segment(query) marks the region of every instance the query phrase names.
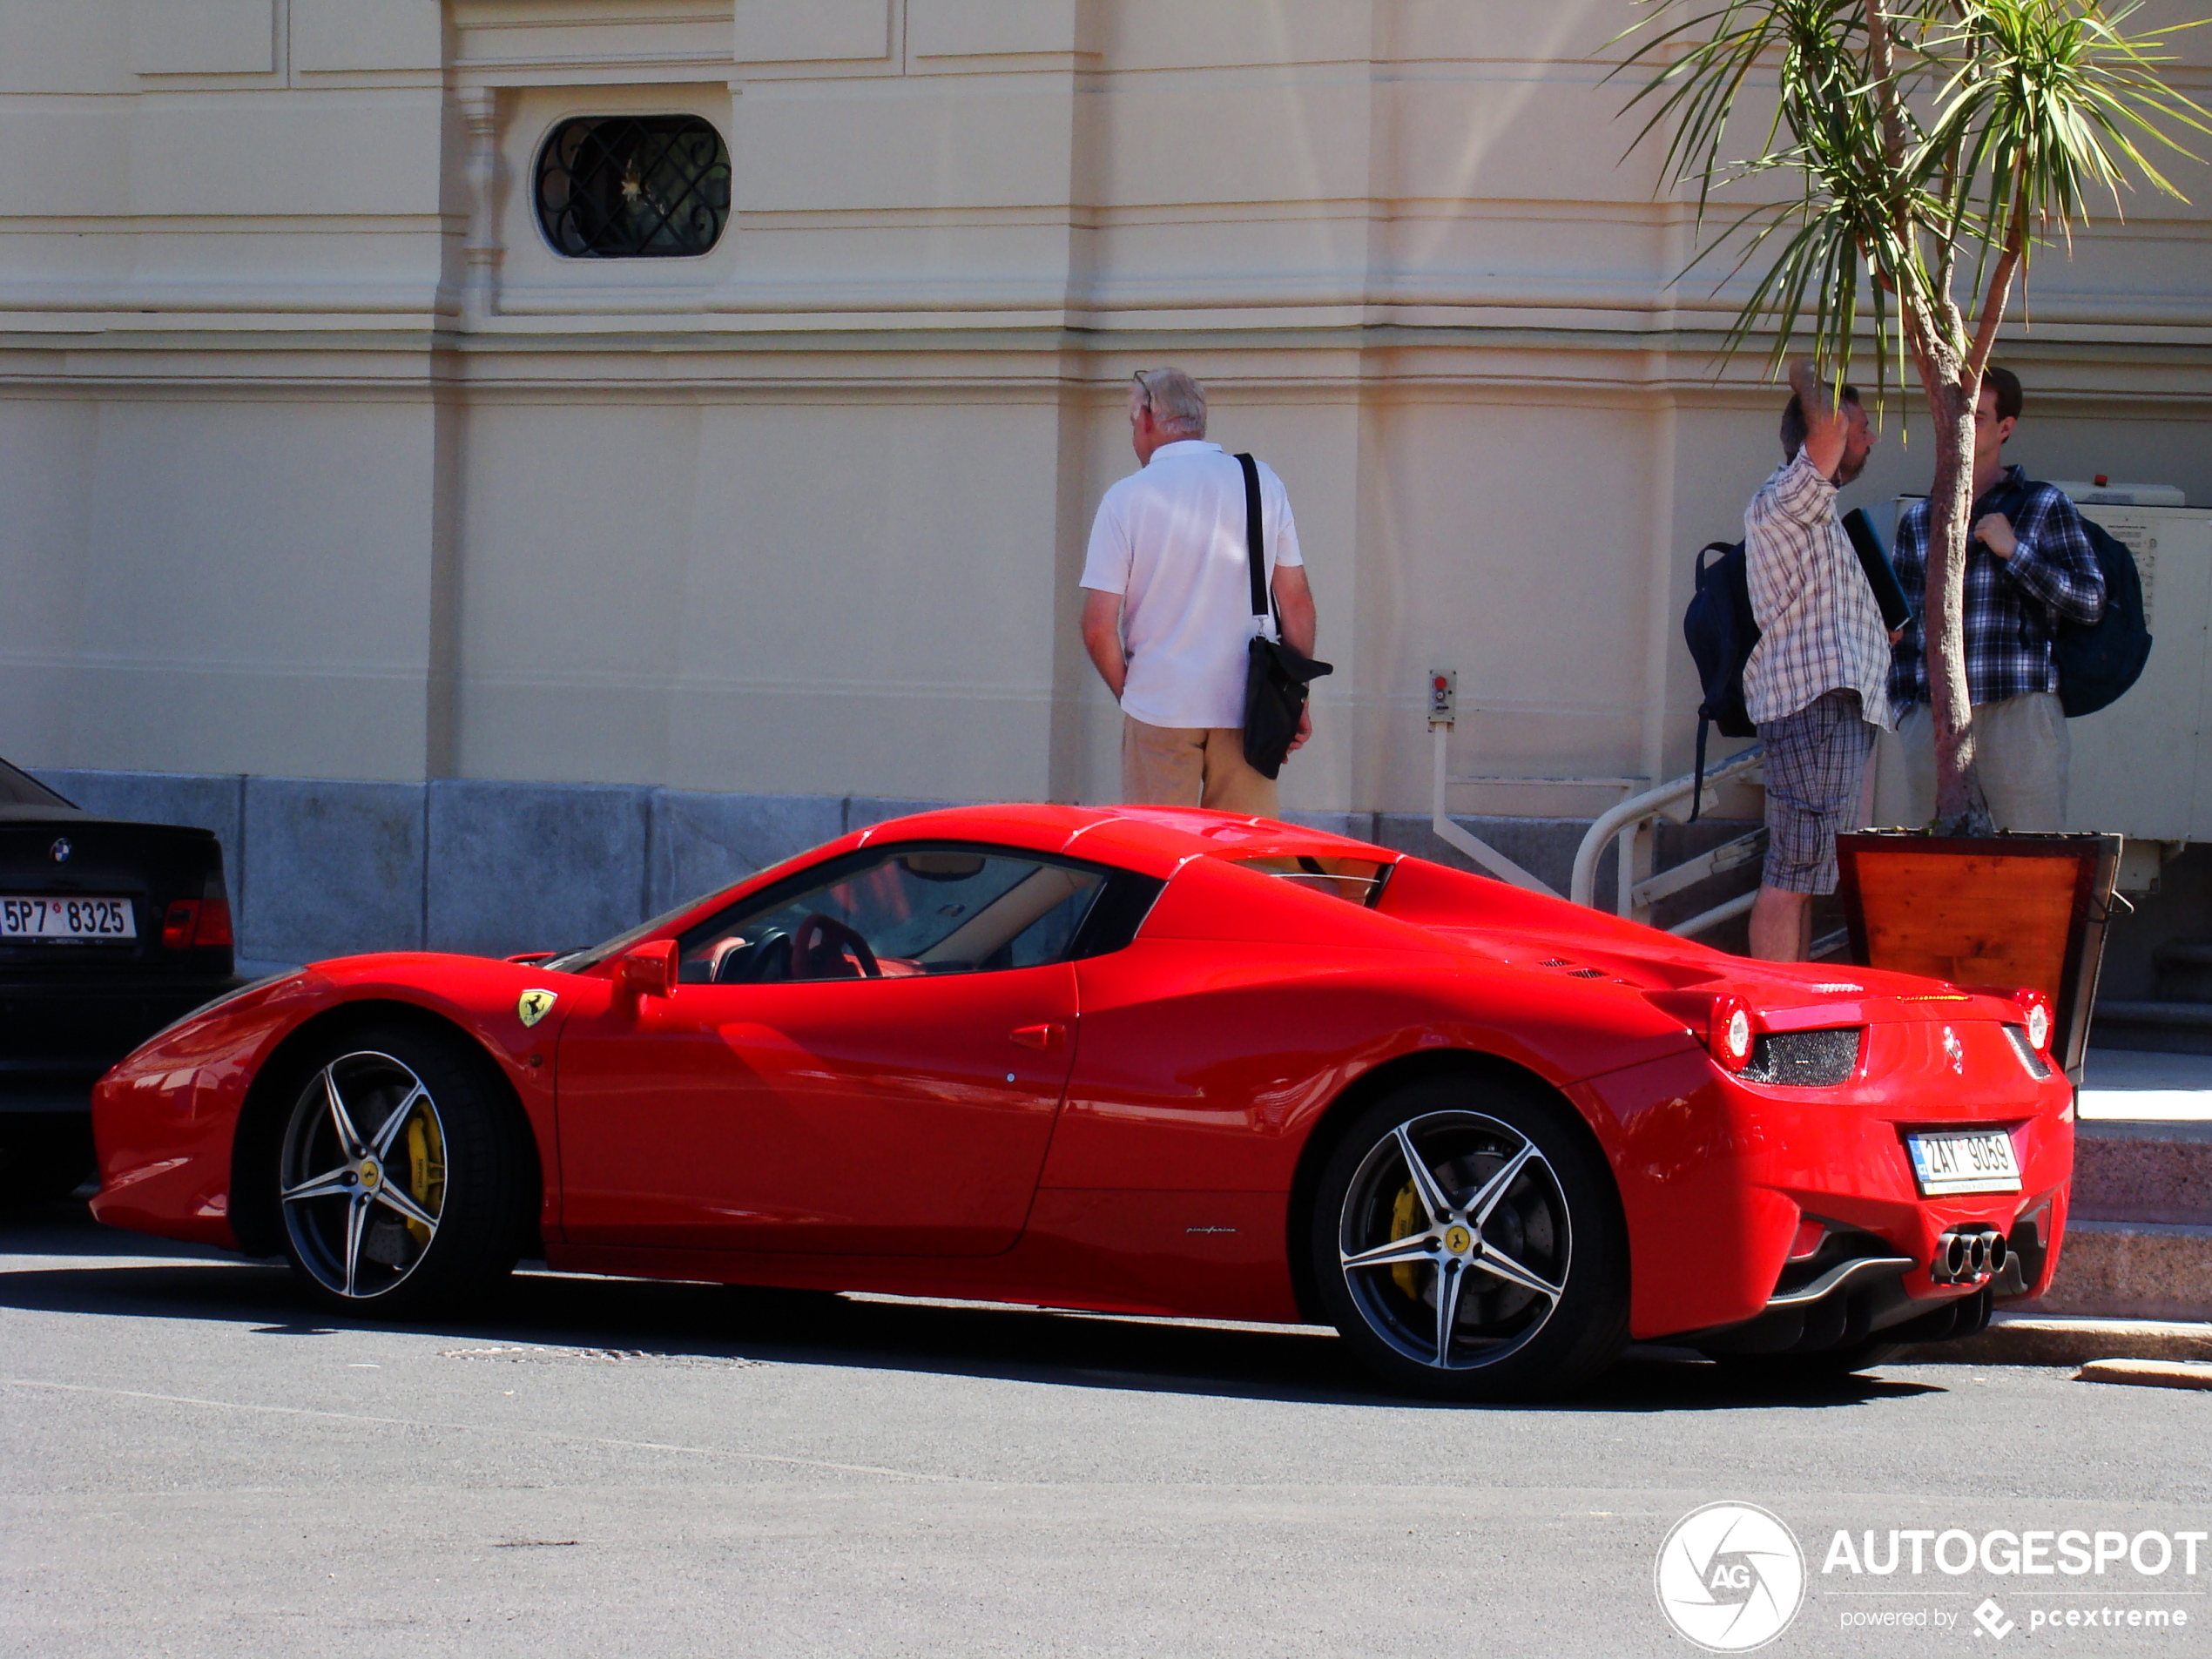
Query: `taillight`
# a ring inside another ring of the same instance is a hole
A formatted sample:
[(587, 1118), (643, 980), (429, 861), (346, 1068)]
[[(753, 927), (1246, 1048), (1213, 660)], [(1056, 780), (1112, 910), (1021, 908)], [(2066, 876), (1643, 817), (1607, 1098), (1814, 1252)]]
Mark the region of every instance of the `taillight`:
[(212, 891), (202, 900), (180, 900), (171, 902), (164, 914), (160, 939), (164, 948), (176, 950), (206, 948), (229, 948), (234, 944), (232, 920), (226, 896), (218, 880), (208, 883)]
[(192, 947), (201, 909), (200, 900), (175, 900), (167, 907), (162, 927), (162, 944), (165, 949), (184, 949)]
[(194, 945), (202, 948), (228, 948), (234, 944), (232, 918), (226, 896), (219, 892), (202, 901), (192, 937)]
[(2022, 1010), (2027, 1035), (2032, 1046), (2040, 1052), (2048, 1055), (2054, 1027), (2054, 1022), (2048, 997), (2037, 989), (2020, 989), (2013, 992), (2013, 1001)]
[(1827, 1227), (1824, 1223), (1810, 1217), (1802, 1219), (1786, 1258), (1792, 1262), (1808, 1260), (1817, 1254), (1827, 1235)]
[(1743, 1070), (1751, 1060), (1754, 1043), (1754, 1030), (1750, 1008), (1739, 996), (1717, 997), (1713, 1003), (1708, 1035), (1708, 1046), (1715, 1059), (1725, 1069), (1735, 1073)]

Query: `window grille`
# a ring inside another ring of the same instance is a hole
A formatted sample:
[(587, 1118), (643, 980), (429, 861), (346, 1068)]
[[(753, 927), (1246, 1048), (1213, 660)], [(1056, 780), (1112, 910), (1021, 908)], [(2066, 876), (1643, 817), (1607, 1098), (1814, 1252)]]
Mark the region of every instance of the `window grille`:
[(714, 247), (730, 216), (730, 159), (726, 146), (713, 125), (698, 117), (673, 116), (581, 118), (564, 122), (549, 137), (536, 165), (536, 204), (542, 226), (556, 252), (571, 258), (641, 258), (698, 256)]

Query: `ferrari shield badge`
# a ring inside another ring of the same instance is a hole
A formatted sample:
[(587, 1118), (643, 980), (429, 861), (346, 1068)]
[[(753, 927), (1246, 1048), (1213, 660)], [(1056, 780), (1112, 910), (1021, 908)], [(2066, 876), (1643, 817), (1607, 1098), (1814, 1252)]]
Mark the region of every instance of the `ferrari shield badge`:
[(552, 1009), (557, 999), (556, 995), (550, 990), (533, 988), (523, 992), (519, 998), (516, 1009), (519, 1019), (525, 1028), (534, 1027)]

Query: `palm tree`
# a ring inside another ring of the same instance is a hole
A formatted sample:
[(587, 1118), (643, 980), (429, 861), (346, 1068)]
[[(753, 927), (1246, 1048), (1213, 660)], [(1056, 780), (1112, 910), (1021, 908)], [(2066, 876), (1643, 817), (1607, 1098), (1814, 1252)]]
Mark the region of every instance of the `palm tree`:
[[(1770, 373), (1804, 332), (1833, 389), (1846, 381), (1855, 347), (1871, 346), (1882, 388), (1909, 356), (1930, 408), (1935, 452), (1924, 611), (1937, 766), (1939, 833), (1987, 833), (1990, 822), (1976, 774), (1962, 624), (1975, 408), (1985, 368), (2036, 247), (2089, 222), (2092, 199), (2143, 184), (2180, 199), (2143, 152), (2179, 151), (2176, 130), (2208, 132), (2207, 111), (2161, 79), (2170, 29), (2123, 33), (2136, 3), (2106, 9), (2095, 0), (1638, 0), (1650, 13), (1623, 35), (1645, 37), (1626, 64), (1652, 71), (1627, 106), (1649, 111), (1635, 143), (1662, 134), (1667, 185), (1696, 185), (1699, 232), (1718, 223), (1692, 264), (1732, 253), (1730, 277), (1750, 269), (1757, 277), (1722, 349), (1732, 354), (1764, 323), (1772, 329)], [(1727, 160), (1723, 145), (1740, 102), (1757, 106), (1765, 130), (1760, 154)], [(1718, 210), (1714, 195), (1741, 184), (1767, 198), (1746, 208)]]

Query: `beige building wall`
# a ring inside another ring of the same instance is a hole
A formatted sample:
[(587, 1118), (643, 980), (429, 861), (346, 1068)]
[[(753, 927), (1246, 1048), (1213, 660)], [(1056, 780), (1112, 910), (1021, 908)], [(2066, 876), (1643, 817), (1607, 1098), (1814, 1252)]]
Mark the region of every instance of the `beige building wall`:
[[(1739, 534), (1741, 504), (1773, 463), (1776, 399), (1748, 361), (1717, 377), (1710, 353), (1731, 301), (1676, 274), (1693, 238), (1605, 85), (1622, 0), (0, 0), (0, 752), (40, 765), (415, 781), (442, 778), (637, 784), (772, 793), (1105, 799), (1115, 785), (1115, 716), (1075, 637), (1076, 577), (1099, 494), (1130, 467), (1123, 393), (1132, 368), (1178, 361), (1212, 388), (1216, 438), (1264, 455), (1288, 481), (1323, 612), (1317, 740), (1286, 772), (1288, 804), (1318, 810), (1413, 810), (1428, 799), (1425, 671), (1460, 672), (1454, 771), (1513, 777), (1644, 778), (1687, 769), (1696, 689), (1678, 627), (1696, 547)], [(2020, 457), (2043, 475), (2155, 477), (2212, 500), (2212, 235), (2202, 208), (2136, 199), (2128, 215), (2036, 266), (2033, 328), (2006, 348), (2032, 393)], [(536, 227), (531, 170), (546, 134), (569, 116), (631, 111), (702, 115), (729, 141), (735, 206), (722, 242), (698, 260), (563, 260)], [(1588, 814), (1618, 790), (1501, 784), (1462, 792), (1465, 811)], [(1894, 408), (1861, 500), (1925, 482), (1927, 443)], [(2199, 97), (2212, 44), (2183, 37)], [(2175, 176), (2201, 202), (2212, 175), (2183, 163)]]

